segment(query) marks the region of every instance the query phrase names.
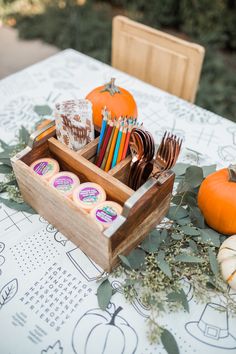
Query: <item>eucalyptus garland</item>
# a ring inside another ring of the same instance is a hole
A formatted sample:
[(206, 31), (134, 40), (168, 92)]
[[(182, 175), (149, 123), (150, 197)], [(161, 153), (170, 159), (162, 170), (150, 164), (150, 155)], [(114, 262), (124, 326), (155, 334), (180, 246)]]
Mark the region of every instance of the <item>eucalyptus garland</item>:
[(232, 314), (236, 315), (236, 307), (233, 299), (229, 296), (228, 287), (221, 277), (218, 266), (217, 257), (218, 250), (225, 237), (208, 227), (205, 223), (204, 218), (197, 204), (197, 198), (199, 187), (206, 176), (215, 171), (216, 165), (200, 167), (182, 163), (178, 163), (174, 169), (176, 176), (176, 192), (172, 198), (171, 204), (166, 218), (158, 228), (153, 230), (142, 243), (127, 256), (120, 255), (121, 265), (108, 276), (103, 277), (99, 286), (97, 294), (99, 306), (103, 309), (107, 307), (112, 296), (115, 292), (109, 279), (116, 278), (123, 279), (120, 291), (128, 301), (132, 302), (137, 295), (143, 305), (150, 309), (150, 315), (147, 321), (148, 336), (150, 343), (157, 343), (161, 342), (168, 353), (173, 354), (179, 353), (178, 345), (173, 335), (165, 328), (161, 327), (158, 321), (163, 314), (172, 311), (177, 311), (182, 308), (189, 312), (189, 307), (186, 295), (183, 288), (183, 279), (187, 280), (191, 284), (195, 299), (199, 302), (205, 302), (218, 295), (222, 296), (228, 309)]

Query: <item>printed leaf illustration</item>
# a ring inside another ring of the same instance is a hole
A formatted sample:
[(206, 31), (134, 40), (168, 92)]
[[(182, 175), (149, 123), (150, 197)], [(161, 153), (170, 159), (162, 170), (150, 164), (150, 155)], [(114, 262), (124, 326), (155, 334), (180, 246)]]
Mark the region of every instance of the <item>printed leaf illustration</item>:
[(8, 282), (5, 286), (4, 285), (0, 291), (0, 309), (16, 295), (18, 288), (18, 282), (16, 278)]
[(99, 286), (97, 292), (98, 301), (99, 307), (103, 310), (105, 310), (107, 307), (109, 303), (112, 296), (112, 291), (113, 289), (108, 279), (105, 279)]
[(179, 354), (179, 350), (178, 346), (174, 337), (167, 329), (163, 329), (161, 336), (161, 340), (164, 347), (168, 354)]
[(48, 348), (41, 351), (41, 354), (63, 354), (63, 346), (62, 348), (61, 343), (59, 339), (53, 346), (49, 346)]

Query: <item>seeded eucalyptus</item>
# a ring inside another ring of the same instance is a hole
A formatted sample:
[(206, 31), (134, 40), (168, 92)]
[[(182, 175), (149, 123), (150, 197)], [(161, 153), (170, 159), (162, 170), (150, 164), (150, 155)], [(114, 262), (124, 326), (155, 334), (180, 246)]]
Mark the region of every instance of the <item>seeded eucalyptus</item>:
[[(152, 231), (142, 243), (127, 256), (120, 255), (121, 265), (113, 271), (112, 277), (121, 277), (125, 279), (122, 286), (122, 291), (126, 299), (131, 302), (138, 296), (143, 305), (150, 310), (150, 316), (147, 321), (148, 327), (148, 338), (151, 343), (157, 343), (161, 341), (168, 353), (175, 354), (179, 352), (176, 342), (172, 334), (165, 329), (160, 327), (158, 320), (163, 313), (183, 309), (189, 312), (188, 293), (185, 288), (184, 284), (192, 287), (193, 295), (198, 302), (206, 302), (217, 295), (222, 295), (230, 312), (236, 315), (235, 303), (229, 295), (227, 286), (221, 278), (216, 257), (219, 248), (225, 237), (211, 229), (205, 224), (203, 216), (197, 204), (197, 198), (198, 190), (204, 178), (209, 174), (215, 171), (215, 165), (201, 167), (180, 163), (175, 166), (174, 170), (176, 177), (175, 192), (167, 217), (159, 228)], [(111, 296), (111, 290), (109, 293), (99, 292), (98, 297)], [(106, 279), (107, 285), (110, 280)], [(105, 300), (110, 301), (110, 297)]]
[(19, 132), (17, 137), (19, 141), (14, 145), (7, 145), (4, 141), (0, 140), (0, 146), (1, 150), (0, 155), (0, 173), (3, 174), (3, 178), (0, 183), (0, 194), (4, 193), (4, 198), (0, 196), (0, 202), (13, 209), (20, 211), (26, 211), (30, 213), (35, 213), (23, 200), (11, 165), (10, 158), (20, 151), (25, 148), (28, 142), (29, 138), (29, 133), (26, 128), (22, 126)]

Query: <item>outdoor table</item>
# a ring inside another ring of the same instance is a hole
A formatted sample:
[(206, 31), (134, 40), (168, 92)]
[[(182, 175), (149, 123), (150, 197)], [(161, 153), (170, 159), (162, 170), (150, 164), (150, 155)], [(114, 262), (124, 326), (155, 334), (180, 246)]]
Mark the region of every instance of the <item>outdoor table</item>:
[[(124, 296), (118, 292), (112, 298), (108, 309), (103, 316), (98, 308), (96, 293), (98, 285), (96, 279), (103, 271), (69, 240), (39, 215), (32, 215), (25, 212), (18, 212), (1, 205), (0, 212), (0, 323), (1, 332), (0, 354), (62, 353), (66, 354), (135, 353), (143, 354), (166, 353), (162, 345), (150, 345), (146, 337), (148, 310), (137, 299), (131, 304), (125, 301)], [(56, 102), (71, 98), (84, 98), (92, 89), (109, 81), (114, 76), (118, 85), (127, 89), (132, 93), (137, 103), (139, 119), (154, 136), (157, 144), (166, 130), (173, 132), (184, 139), (184, 147), (179, 161), (202, 165), (217, 164), (218, 169), (236, 161), (236, 127), (235, 123), (171, 95), (74, 50), (68, 49), (7, 78), (0, 81), (0, 138), (8, 143), (14, 143), (16, 134), (22, 125), (31, 130), (40, 118), (33, 108), (40, 105), (48, 105), (53, 109)], [(159, 322), (173, 333), (181, 353), (236, 353), (236, 319), (230, 316), (225, 304), (219, 296), (209, 303), (195, 303), (191, 286), (185, 281), (185, 289), (189, 303), (190, 312), (183, 311), (167, 314)], [(119, 321), (114, 327), (111, 341), (106, 342), (107, 329), (103, 325), (99, 331), (97, 325), (109, 323), (112, 311), (121, 306)], [(116, 331), (116, 325), (122, 327), (122, 343)], [(230, 295), (236, 299), (236, 292), (230, 289)]]

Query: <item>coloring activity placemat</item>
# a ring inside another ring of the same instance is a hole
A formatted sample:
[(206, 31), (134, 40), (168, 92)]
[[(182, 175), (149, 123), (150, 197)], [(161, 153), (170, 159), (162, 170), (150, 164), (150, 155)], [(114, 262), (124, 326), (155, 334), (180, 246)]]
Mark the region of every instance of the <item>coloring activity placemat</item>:
[[(165, 354), (163, 345), (150, 345), (146, 336), (146, 323), (149, 311), (137, 296), (131, 305), (126, 302), (122, 293), (117, 292), (105, 312), (99, 309), (96, 293), (98, 284), (95, 279), (104, 271), (62, 234), (40, 216), (10, 209), (0, 204), (0, 325), (1, 333), (0, 354), (101, 354), (155, 354)], [(165, 130), (174, 132), (184, 139), (184, 148), (179, 161), (201, 164), (215, 163), (220, 167), (227, 166), (229, 162), (236, 160), (236, 124), (153, 87), (73, 50), (67, 50), (9, 77), (0, 82), (0, 139), (9, 143), (14, 142), (15, 135), (22, 124), (30, 130), (39, 119), (34, 107), (38, 105), (48, 105), (53, 109), (56, 102), (64, 99), (83, 97), (94, 87), (108, 81), (113, 75), (119, 84), (126, 87), (134, 96), (139, 109), (139, 116), (146, 128), (152, 132), (158, 144)], [(159, 321), (175, 335), (181, 354), (197, 353), (212, 354), (236, 353), (236, 319), (230, 316), (226, 305), (219, 296), (209, 303), (197, 304), (193, 298), (193, 290), (187, 281), (183, 280), (190, 310), (188, 314), (185, 310), (166, 315)], [(114, 279), (112, 283), (113, 288), (118, 289), (120, 280)], [(230, 291), (230, 296), (236, 300), (236, 292)]]

